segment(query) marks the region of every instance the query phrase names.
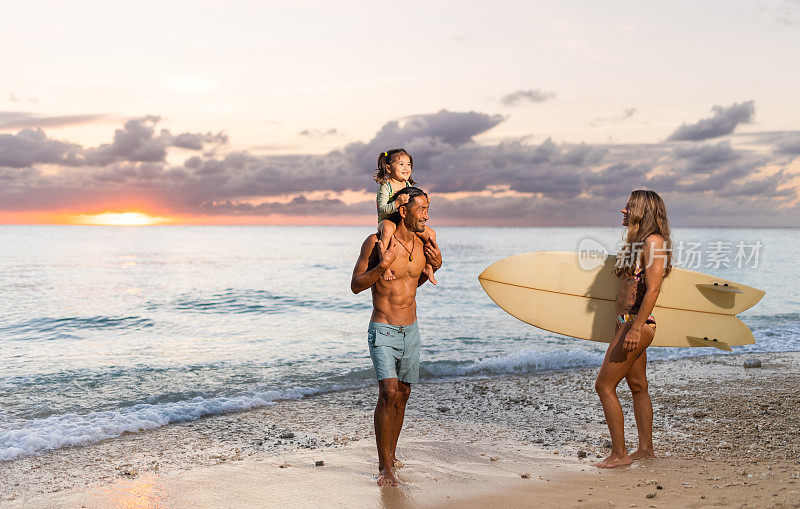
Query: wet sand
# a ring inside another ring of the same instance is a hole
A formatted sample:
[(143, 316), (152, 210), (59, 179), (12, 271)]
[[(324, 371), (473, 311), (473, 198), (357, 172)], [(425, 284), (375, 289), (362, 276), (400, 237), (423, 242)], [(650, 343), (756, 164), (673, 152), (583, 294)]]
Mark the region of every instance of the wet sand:
[[(124, 436), (85, 447), (65, 449), (0, 464), (0, 503), (5, 507), (221, 506), (342, 507), (506, 507), (711, 506), (800, 507), (800, 353), (702, 357), (649, 364), (648, 373), (655, 414), (654, 435), (658, 458), (611, 471), (598, 471), (590, 465), (607, 454), (608, 433), (593, 385), (596, 368), (534, 374), (452, 380), (418, 384), (413, 390), (397, 454), (407, 465), (400, 470), (401, 488), (378, 488), (372, 422), (376, 387), (369, 387), (290, 401), (241, 413), (221, 415)], [(631, 450), (637, 445), (629, 392), (623, 384), (618, 390), (626, 417), (626, 437)], [(743, 368), (744, 361), (761, 359), (762, 368)]]

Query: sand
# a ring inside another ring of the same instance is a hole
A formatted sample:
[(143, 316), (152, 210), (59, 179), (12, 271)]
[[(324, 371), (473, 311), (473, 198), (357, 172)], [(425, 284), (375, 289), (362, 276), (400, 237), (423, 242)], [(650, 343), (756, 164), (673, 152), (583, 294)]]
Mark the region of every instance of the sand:
[[(221, 415), (124, 436), (85, 447), (65, 449), (0, 464), (0, 503), (4, 507), (478, 507), (719, 507), (800, 507), (800, 353), (712, 356), (649, 364), (648, 372), (655, 413), (654, 432), (658, 458), (605, 472), (590, 466), (607, 453), (608, 434), (593, 386), (596, 368), (523, 375), (496, 376), (423, 383), (413, 389), (397, 454), (407, 465), (398, 472), (403, 485), (398, 488), (378, 488), (371, 417), (376, 390), (374, 386), (291, 401), (241, 413)], [(634, 449), (636, 436), (629, 394), (624, 385), (618, 389), (626, 416), (627, 445)], [(743, 368), (747, 359), (761, 359), (761, 368)]]

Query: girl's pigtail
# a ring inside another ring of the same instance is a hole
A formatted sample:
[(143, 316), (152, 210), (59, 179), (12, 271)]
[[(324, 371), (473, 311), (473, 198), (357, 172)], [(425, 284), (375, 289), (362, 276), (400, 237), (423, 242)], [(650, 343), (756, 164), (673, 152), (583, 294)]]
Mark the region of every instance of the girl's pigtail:
[(388, 156), (387, 152), (382, 152), (378, 157), (377, 163), (377, 167), (374, 173), (373, 177), (376, 182), (382, 185), (386, 179), (386, 169)]

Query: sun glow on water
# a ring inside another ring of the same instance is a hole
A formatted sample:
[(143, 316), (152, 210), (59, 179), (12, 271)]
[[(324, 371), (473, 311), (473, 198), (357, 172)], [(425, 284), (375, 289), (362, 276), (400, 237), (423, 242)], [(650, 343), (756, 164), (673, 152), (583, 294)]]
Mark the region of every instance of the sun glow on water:
[(75, 216), (73, 219), (73, 224), (94, 225), (131, 226), (143, 226), (167, 223), (171, 220), (167, 218), (154, 216), (138, 212), (108, 213)]

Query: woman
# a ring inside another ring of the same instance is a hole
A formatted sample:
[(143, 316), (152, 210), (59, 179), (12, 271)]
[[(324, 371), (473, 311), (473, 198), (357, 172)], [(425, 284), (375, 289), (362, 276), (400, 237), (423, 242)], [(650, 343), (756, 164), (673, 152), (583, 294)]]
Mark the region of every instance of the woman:
[[(615, 305), (617, 320), (616, 333), (608, 348), (595, 384), (611, 435), (612, 449), (610, 456), (594, 466), (602, 468), (612, 468), (629, 464), (636, 459), (654, 457), (652, 434), (653, 413), (646, 376), (646, 350), (654, 338), (657, 324), (652, 314), (664, 279), (671, 270), (671, 239), (664, 202), (656, 192), (636, 189), (631, 194), (624, 208), (622, 225), (627, 227), (626, 238), (618, 256), (615, 273), (621, 280)], [(616, 387), (624, 377), (633, 395), (633, 404), (639, 442), (638, 449), (629, 456), (625, 447), (623, 414), (616, 392)]]

